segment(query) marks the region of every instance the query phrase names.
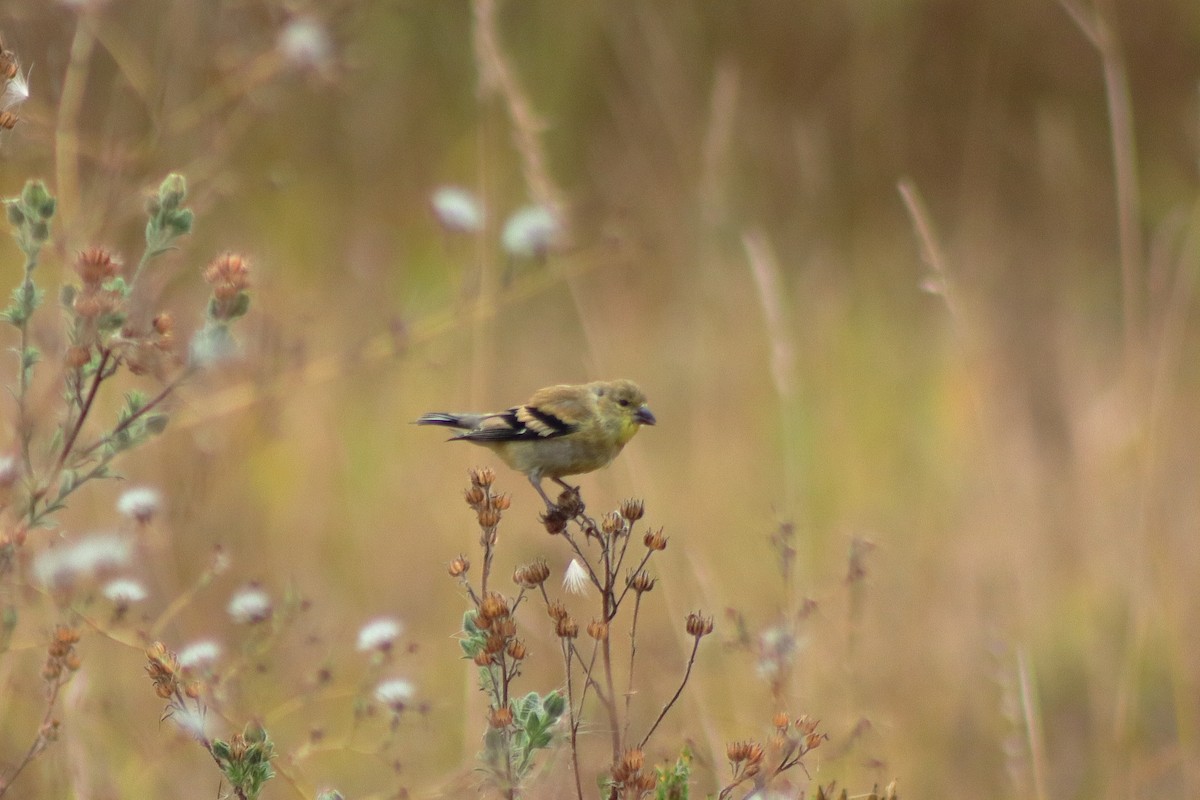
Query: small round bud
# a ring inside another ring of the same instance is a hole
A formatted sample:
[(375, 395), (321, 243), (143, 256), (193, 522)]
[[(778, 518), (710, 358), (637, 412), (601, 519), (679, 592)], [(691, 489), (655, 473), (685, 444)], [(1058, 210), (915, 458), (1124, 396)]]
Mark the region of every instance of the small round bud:
[(70, 369), (78, 369), (88, 364), (91, 358), (90, 349), (84, 346), (74, 346), (67, 349), (64, 358), (65, 366)]

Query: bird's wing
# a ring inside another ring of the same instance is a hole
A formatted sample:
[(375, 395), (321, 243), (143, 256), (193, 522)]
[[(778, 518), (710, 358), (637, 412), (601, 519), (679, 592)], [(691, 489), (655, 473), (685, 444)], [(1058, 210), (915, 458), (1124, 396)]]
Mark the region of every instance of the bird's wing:
[(551, 410), (533, 405), (521, 405), (502, 412), (484, 417), (478, 426), (454, 438), (472, 441), (521, 441), (542, 440), (566, 435), (576, 430), (578, 426), (567, 421)]

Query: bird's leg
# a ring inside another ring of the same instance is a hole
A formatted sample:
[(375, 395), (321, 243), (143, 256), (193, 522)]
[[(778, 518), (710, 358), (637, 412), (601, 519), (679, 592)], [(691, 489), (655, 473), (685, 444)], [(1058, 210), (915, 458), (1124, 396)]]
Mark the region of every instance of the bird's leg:
[(530, 475), (528, 479), (535, 489), (545, 502), (549, 508), (555, 508), (557, 504), (551, 501), (542, 488), (540, 479)]
[(557, 477), (553, 477), (552, 480), (557, 483), (566, 490), (571, 493), (578, 494), (578, 487), (574, 487), (565, 482)]

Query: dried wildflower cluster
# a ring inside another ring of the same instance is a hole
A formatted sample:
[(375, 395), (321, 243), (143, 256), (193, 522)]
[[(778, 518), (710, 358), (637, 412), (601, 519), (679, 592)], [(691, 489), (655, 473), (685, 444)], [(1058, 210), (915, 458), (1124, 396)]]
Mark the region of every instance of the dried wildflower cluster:
[(60, 625), (55, 628), (47, 653), (47, 657), (42, 674), (43, 679), (49, 683), (56, 684), (62, 682), (81, 667), (82, 660), (75, 647), (80, 638), (79, 631), (68, 626)]
[(473, 607), (463, 616), (461, 647), (479, 670), (480, 687), (488, 699), (487, 726), (481, 758), (491, 784), (503, 793), (514, 790), (534, 766), (533, 755), (551, 744), (551, 730), (563, 713), (567, 703), (558, 692), (551, 692), (543, 696), (532, 692), (517, 698), (514, 684), (529, 653), (525, 642), (519, 637), (515, 614), (528, 592), (535, 591), (544, 595), (544, 585), (550, 575), (550, 567), (544, 559), (536, 559), (515, 569), (511, 578), (519, 591), (513, 599), (489, 587), (499, 525), (510, 504), (509, 495), (493, 493), (495, 473), (486, 467), (470, 470), (470, 484), (465, 493), (466, 502), (476, 515), (483, 558), (478, 587), (472, 585), (467, 578), (472, 562), (463, 554), (450, 561), (448, 572), (462, 584)]
[[(529, 591), (541, 598), (559, 644), (566, 675), (566, 697), (557, 696), (557, 713), (567, 712), (567, 733), (578, 796), (583, 796), (579, 762), (578, 737), (585, 703), (594, 695), (605, 712), (613, 750), (612, 765), (603, 778), (610, 797), (640, 797), (653, 790), (661, 778), (664, 787), (686, 786), (688, 759), (657, 771), (644, 771), (645, 744), (679, 698), (692, 670), (700, 640), (713, 631), (713, 618), (691, 613), (683, 626), (694, 641), (678, 688), (640, 739), (629, 739), (630, 702), (633, 697), (639, 611), (642, 598), (655, 587), (656, 579), (646, 570), (651, 557), (667, 549), (668, 539), (661, 529), (647, 528), (638, 535), (635, 530), (646, 514), (641, 499), (628, 499), (596, 520), (588, 515), (579, 490), (567, 488), (539, 519), (547, 532), (566, 541), (573, 555), (562, 582), (567, 593), (582, 596), (594, 589), (600, 606), (583, 625), (562, 599), (552, 598), (547, 590), (551, 569), (544, 558), (517, 567), (512, 577), (520, 592), (513, 601), (487, 588), (501, 517), (509, 507), (509, 496), (494, 494), (495, 473), (485, 467), (471, 470), (465, 497), (481, 530), (483, 572), (478, 592), (465, 578), (472, 564), (462, 554), (451, 562), (447, 571), (462, 583), (474, 608), (464, 616), (462, 648), (480, 669), (482, 687), (489, 696), (489, 738), (485, 737), (484, 761), (497, 786), (516, 788), (523, 773), (512, 768), (514, 752), (545, 719), (512, 701), (509, 689), (527, 653), (523, 642), (516, 638), (515, 613)], [(613, 674), (613, 627), (622, 608), (628, 608), (630, 650), (623, 660), (628, 666), (628, 684), (619, 696)], [(521, 703), (546, 704), (555, 693), (543, 699), (528, 694)]]
[(826, 734), (818, 731), (819, 720), (812, 719), (806, 715), (794, 718), (782, 711), (776, 713), (772, 719), (773, 731), (766, 748), (756, 741), (739, 741), (730, 743), (726, 748), (732, 774), (731, 779), (718, 796), (719, 799), (730, 797), (735, 788), (749, 782), (754, 787), (751, 794), (761, 794), (777, 776), (797, 766), (804, 768), (802, 758), (827, 739)]
[(644, 772), (645, 760), (643, 749), (633, 748), (625, 751), (612, 768), (608, 785), (610, 797), (615, 796), (621, 798), (640, 798), (653, 791), (657, 783), (656, 776), (652, 773), (648, 774)]
[(227, 252), (214, 259), (205, 269), (203, 275), (204, 279), (212, 288), (212, 297), (208, 312), (211, 319), (227, 322), (236, 319), (245, 314), (249, 306), (249, 263), (243, 255)]
[[(56, 603), (78, 609), (97, 599), (111, 604), (113, 625), (150, 594), (140, 581), (117, 572), (133, 562), (134, 538), (127, 532), (56, 536), (52, 542), (32, 534), (52, 527), (74, 493), (93, 480), (118, 478), (111, 465), (118, 455), (139, 447), (166, 428), (166, 403), (185, 380), (204, 364), (179, 352), (172, 316), (148, 306), (154, 295), (138, 281), (159, 256), (175, 248), (194, 223), (183, 176), (172, 174), (148, 197), (144, 251), (131, 265), (106, 246), (88, 246), (71, 257), (64, 285), (55, 294), (65, 322), (61, 336), (48, 336), (45, 327), (33, 323), (47, 296), (36, 280), (59, 204), (41, 181), (28, 181), (18, 196), (3, 199), (5, 217), (24, 260), (23, 272), (0, 319), (13, 332), (16, 372), (8, 387), (15, 402), (12, 449), (0, 457), (0, 597), (15, 597), (31, 584), (43, 588)], [(148, 668), (157, 693), (168, 701), (169, 712), (187, 731), (203, 731), (197, 683), (182, 680), (175, 655), (158, 643), (147, 652)], [(41, 672), (48, 685), (47, 726), (60, 688), (80, 666), (77, 630), (58, 627)], [(245, 262), (225, 255), (220, 269), (210, 308), (219, 292), (226, 300), (219, 319), (206, 318), (205, 330), (222, 326), (248, 306)], [(15, 120), (13, 110), (29, 90), (15, 58), (0, 42), (0, 126), (11, 127)], [(118, 511), (144, 529), (162, 506), (156, 491), (141, 488), (124, 494)], [(97, 422), (107, 392), (119, 378), (128, 382), (114, 419)], [(50, 740), (41, 732), (25, 758), (0, 780), (0, 794)], [(0, 626), (0, 652), (5, 650), (17, 616), (11, 606), (3, 616), (15, 620)], [(40, 374), (40, 365), (49, 361), (49, 372)], [(138, 389), (139, 383), (153, 386), (147, 393)], [(46, 341), (56, 348), (48, 358)], [(32, 543), (37, 553), (24, 553)]]
[[(147, 662), (146, 671), (154, 686), (156, 694), (163, 699), (179, 702), (178, 710), (186, 710), (183, 697), (194, 700), (199, 699), (201, 688), (197, 681), (187, 681), (182, 678), (182, 671), (177, 654), (169, 649), (161, 642), (154, 642), (146, 651)], [(169, 710), (173, 707), (169, 705)]]
[[(25, 256), (24, 278), (1, 318), (18, 331), (20, 363), (14, 390), (17, 400), (18, 464), (25, 496), (10, 505), (24, 531), (47, 526), (54, 514), (64, 508), (70, 495), (92, 479), (116, 477), (109, 465), (118, 454), (133, 449), (164, 430), (170, 418), (162, 411), (169, 397), (195, 370), (212, 362), (214, 354), (232, 351), (227, 324), (245, 312), (249, 305), (247, 266), (243, 257), (224, 254), (204, 271), (214, 289), (205, 325), (193, 340), (190, 355), (179, 353), (172, 315), (144, 308), (147, 292), (136, 292), (142, 273), (159, 256), (175, 248), (178, 238), (192, 231), (193, 213), (185, 205), (188, 190), (183, 176), (170, 174), (148, 200), (144, 251), (134, 266), (128, 268), (118, 254), (103, 246), (90, 246), (77, 253), (72, 265), (77, 282), (64, 286), (58, 297), (66, 314), (66, 345), (61, 355), (64, 410), (53, 416), (58, 426), (46, 435), (47, 445), (34, 441), (39, 427), (29, 400), (29, 389), (42, 354), (32, 337), (30, 321), (43, 302), (45, 292), (33, 281), (57, 205), (41, 181), (30, 181), (19, 196), (4, 200), (6, 215), (17, 244)], [(88, 433), (102, 388), (124, 370), (135, 376), (150, 376), (160, 384), (153, 396), (129, 390), (115, 421), (106, 431)], [(0, 76), (15, 68), (0, 46)]]
[(167, 702), (164, 719), (170, 719), (186, 734), (206, 749), (232, 788), (234, 796), (246, 800), (258, 799), (264, 786), (275, 774), (270, 762), (275, 756), (274, 744), (261, 724), (252, 722), (226, 740), (209, 736), (206, 730), (207, 709), (202, 700), (205, 690), (203, 682), (193, 677), (198, 669), (215, 659), (217, 648), (211, 643), (204, 643), (200, 649), (195, 649), (184, 659), (157, 640), (145, 651), (147, 659), (146, 671), (152, 682), (156, 695)]

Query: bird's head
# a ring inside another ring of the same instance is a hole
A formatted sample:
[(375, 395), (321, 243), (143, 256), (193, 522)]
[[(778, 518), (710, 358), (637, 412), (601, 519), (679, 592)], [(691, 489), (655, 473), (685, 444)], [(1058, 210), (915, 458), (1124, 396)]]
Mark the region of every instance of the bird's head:
[(642, 425), (655, 425), (656, 418), (647, 406), (645, 396), (639, 387), (631, 381), (622, 379), (605, 383), (596, 384), (595, 388), (603, 417), (619, 420), (619, 437), (622, 445), (631, 439)]

